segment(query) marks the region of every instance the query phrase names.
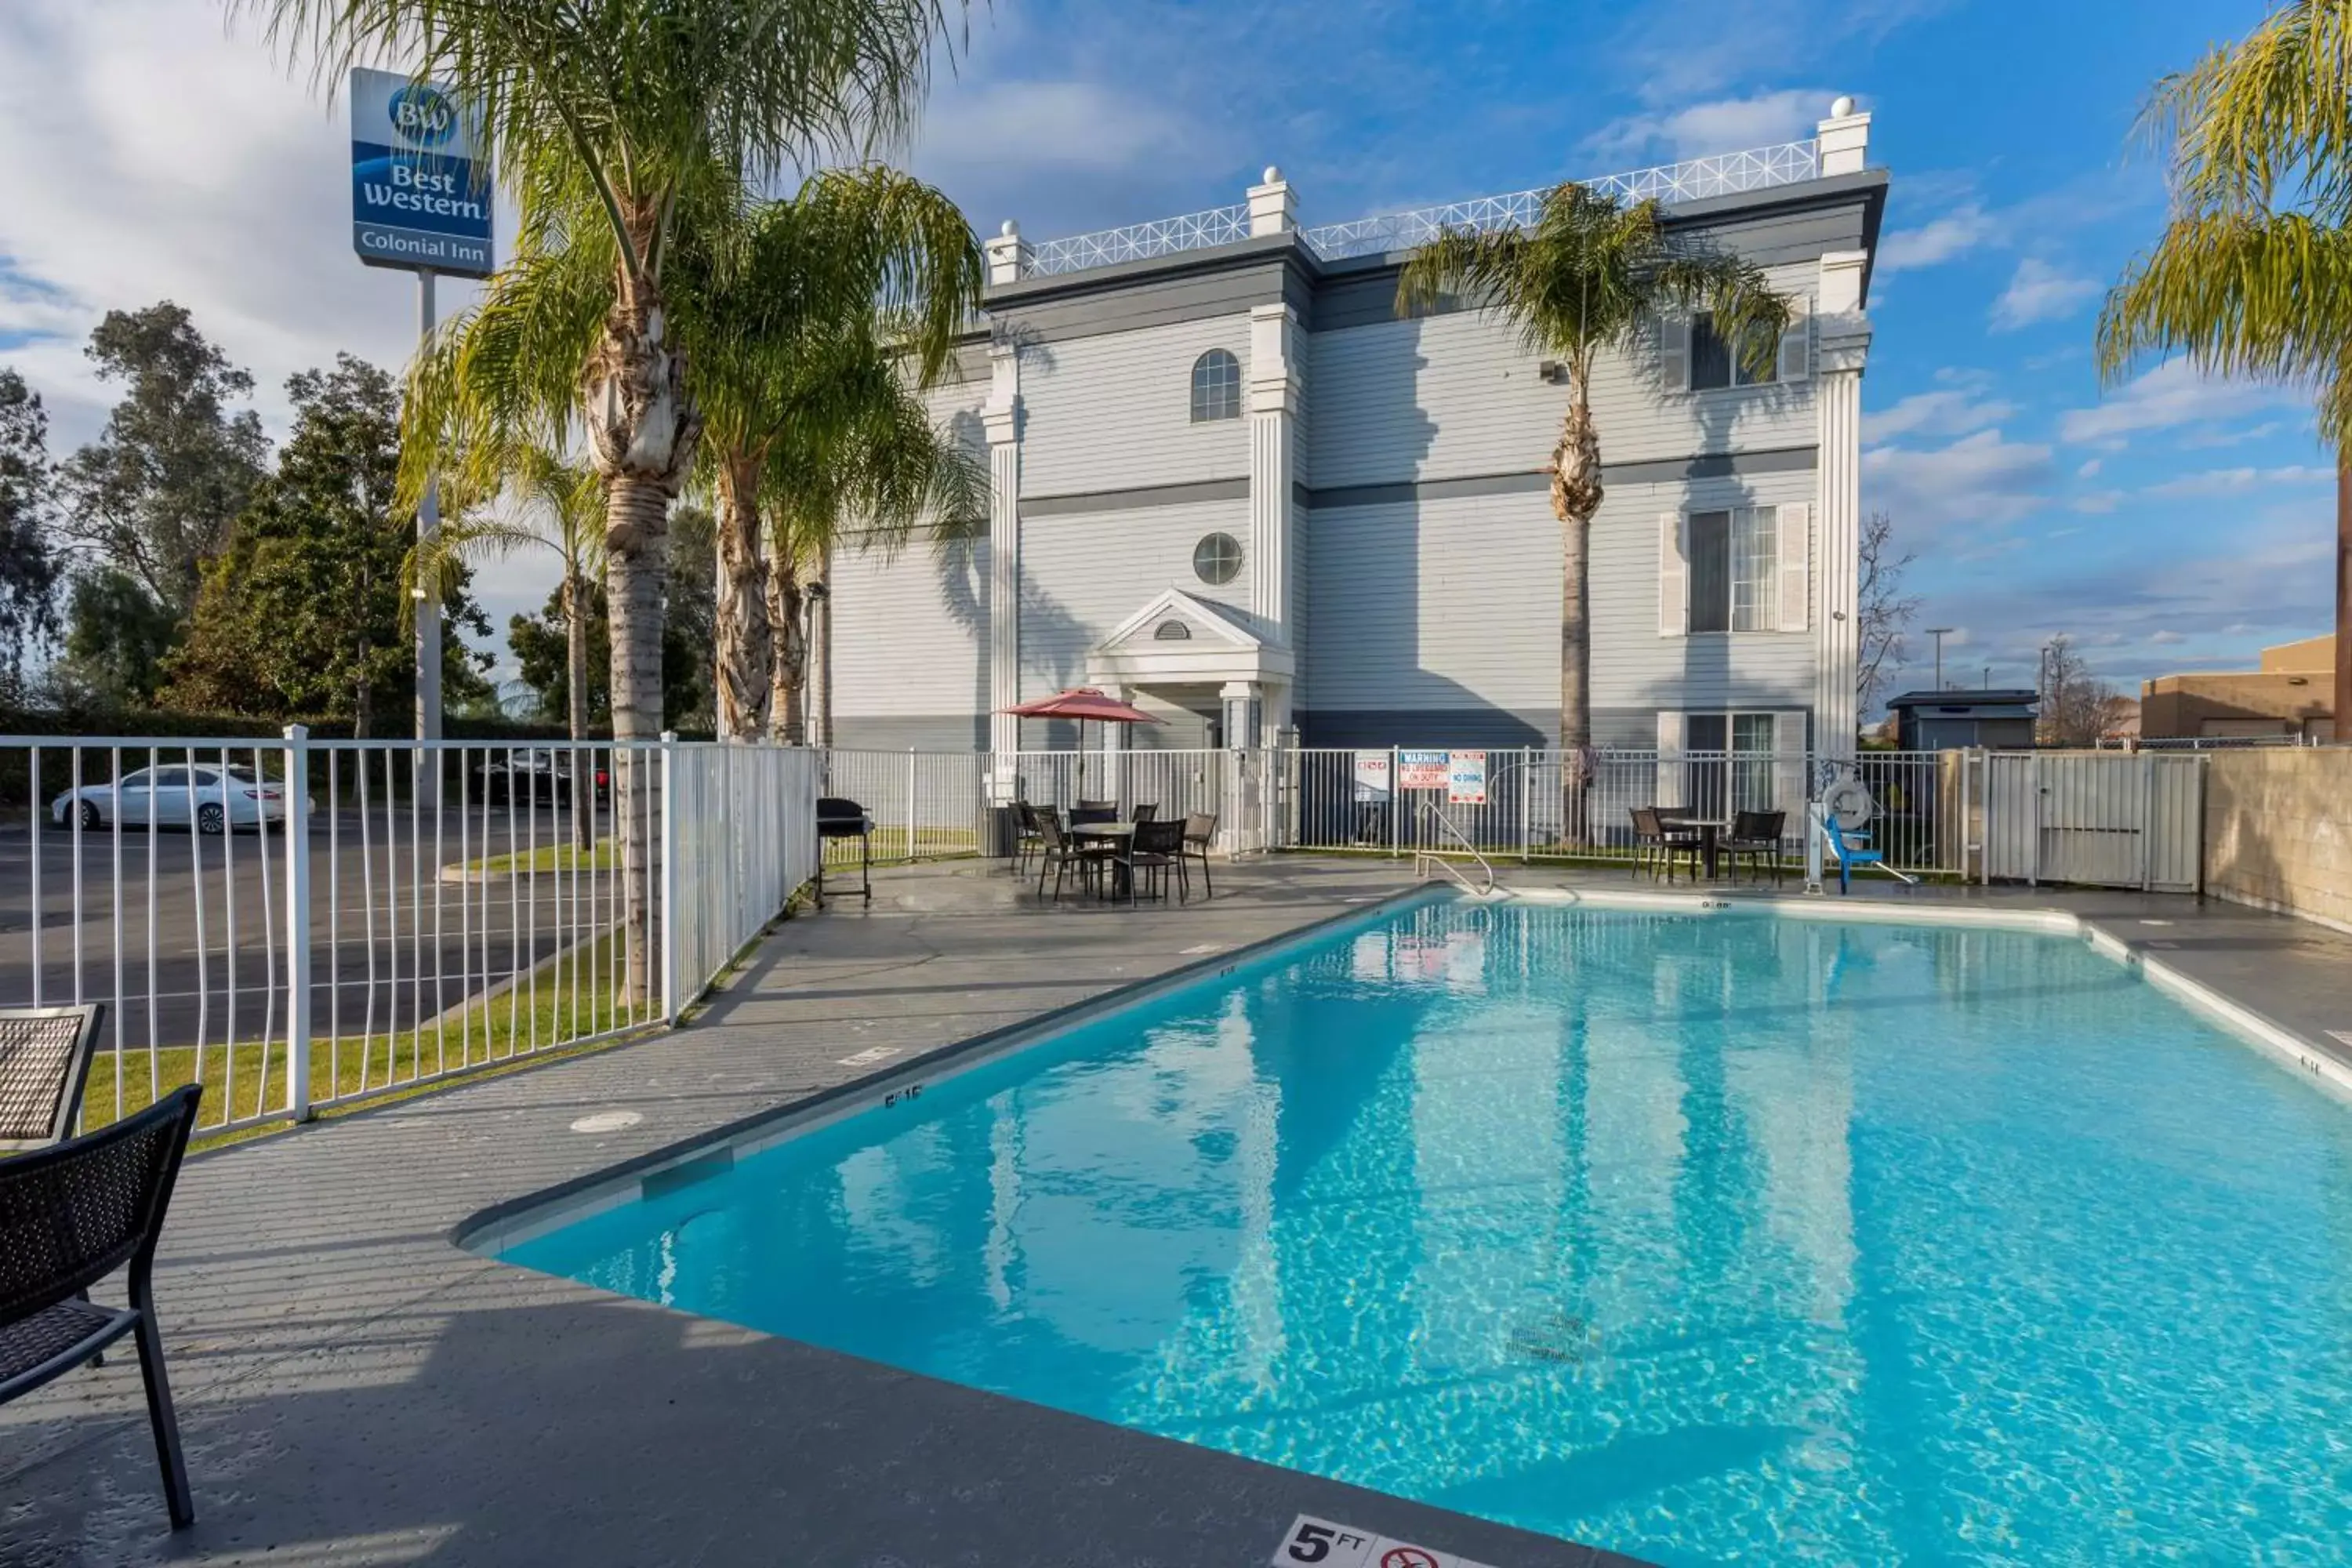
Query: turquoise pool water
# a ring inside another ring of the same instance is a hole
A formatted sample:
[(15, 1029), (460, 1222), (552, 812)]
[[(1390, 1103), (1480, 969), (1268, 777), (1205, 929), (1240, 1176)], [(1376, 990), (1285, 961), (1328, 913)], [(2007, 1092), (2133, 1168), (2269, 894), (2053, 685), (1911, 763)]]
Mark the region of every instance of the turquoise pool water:
[(1670, 1563), (2326, 1563), (2352, 1553), (2352, 1112), (2073, 940), (2008, 931), (1436, 902), (1405, 909), (1124, 1013), (743, 1160), (724, 1176), (597, 1215), (509, 1252), (514, 1262), (937, 1376)]

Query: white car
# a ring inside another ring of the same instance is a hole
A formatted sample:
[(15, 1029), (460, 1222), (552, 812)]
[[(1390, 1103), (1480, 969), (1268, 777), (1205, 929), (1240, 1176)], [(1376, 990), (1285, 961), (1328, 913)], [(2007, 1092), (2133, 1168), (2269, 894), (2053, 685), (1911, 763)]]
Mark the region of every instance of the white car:
[[(131, 772), (115, 783), (91, 784), (59, 795), (50, 807), (53, 819), (62, 826), (77, 819), (85, 830), (100, 830), (118, 821), (131, 826), (193, 827), (203, 834), (217, 835), (229, 829), (282, 825), (286, 815), (285, 792), (280, 784), (258, 778), (249, 765), (194, 763), (164, 765)], [(315, 811), (315, 800), (304, 796), (304, 814)]]

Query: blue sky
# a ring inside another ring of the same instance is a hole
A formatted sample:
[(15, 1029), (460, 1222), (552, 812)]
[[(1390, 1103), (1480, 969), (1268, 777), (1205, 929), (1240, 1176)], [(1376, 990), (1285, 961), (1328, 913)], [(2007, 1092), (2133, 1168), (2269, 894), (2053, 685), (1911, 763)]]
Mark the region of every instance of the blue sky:
[[(1875, 113), (1871, 157), (1895, 176), (1872, 310), (1879, 331), (1866, 384), (1865, 505), (1893, 515), (1927, 625), (1950, 625), (1946, 676), (2029, 681), (2037, 647), (2063, 630), (2116, 682), (2246, 659), (2260, 645), (2326, 629), (2332, 493), (2300, 399), (2157, 368), (2102, 395), (2089, 352), (2099, 295), (2161, 221), (2161, 188), (2150, 157), (2128, 145), (2133, 114), (2153, 79), (2260, 19), (2258, 0), (1836, 0), (1808, 5), (1708, 0), (1656, 3), (1256, 4), (1238, 0), (1003, 0), (972, 16), (971, 46), (937, 93), (912, 162), (961, 200), (983, 233), (1013, 216), (1036, 238), (1232, 203), (1266, 163), (1283, 166), (1311, 224), (1805, 136), (1835, 93), (1853, 92)], [(264, 416), (281, 416), (283, 376), (345, 347), (397, 363), (414, 328), (409, 284), (349, 257), (341, 118), (205, 0), (15, 0), (0, 23), (0, 362), (16, 363), (49, 395), (67, 443), (92, 431), (108, 400), (79, 362), (79, 342), (103, 309), (175, 296), (265, 384)], [(499, 615), (544, 594), (537, 563), (519, 561), (486, 584)]]

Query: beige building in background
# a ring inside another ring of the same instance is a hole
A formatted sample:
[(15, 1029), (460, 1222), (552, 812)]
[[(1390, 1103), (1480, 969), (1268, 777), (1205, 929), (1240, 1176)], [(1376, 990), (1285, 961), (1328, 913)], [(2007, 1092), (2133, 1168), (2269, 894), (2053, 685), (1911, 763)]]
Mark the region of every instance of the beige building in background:
[(2257, 670), (2188, 673), (2166, 676), (2143, 683), (2140, 733), (2144, 739), (2238, 738), (2284, 735), (2320, 741), (2333, 740), (2334, 636), (2326, 635), (2263, 649)]

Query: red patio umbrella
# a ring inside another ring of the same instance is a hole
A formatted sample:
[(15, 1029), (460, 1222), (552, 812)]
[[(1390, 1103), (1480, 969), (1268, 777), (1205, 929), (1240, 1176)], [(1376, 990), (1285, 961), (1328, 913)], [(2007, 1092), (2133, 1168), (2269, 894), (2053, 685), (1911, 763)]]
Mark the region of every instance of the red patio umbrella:
[(1079, 722), (1079, 789), (1083, 791), (1085, 751), (1083, 723), (1088, 721), (1131, 724), (1165, 722), (1095, 688), (1073, 688), (1043, 698), (999, 709), (1000, 712), (1025, 718), (1068, 719)]

